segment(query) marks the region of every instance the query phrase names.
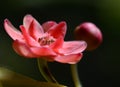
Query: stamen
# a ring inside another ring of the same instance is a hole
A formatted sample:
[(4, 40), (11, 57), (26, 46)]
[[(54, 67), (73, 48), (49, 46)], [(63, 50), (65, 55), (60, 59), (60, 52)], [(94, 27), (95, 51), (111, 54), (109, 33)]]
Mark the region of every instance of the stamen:
[(41, 42), (42, 38), (40, 38), (39, 37), (38, 42)]
[(55, 39), (49, 35), (42, 37), (38, 39), (38, 41), (40, 44), (41, 45), (49, 45), (55, 41)]

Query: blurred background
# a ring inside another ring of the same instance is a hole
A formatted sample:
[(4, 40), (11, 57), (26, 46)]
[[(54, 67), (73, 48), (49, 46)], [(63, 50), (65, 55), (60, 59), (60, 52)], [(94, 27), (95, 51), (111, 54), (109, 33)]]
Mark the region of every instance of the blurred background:
[[(32, 14), (41, 24), (46, 21), (51, 20), (53, 20), (57, 22), (63, 21), (63, 20), (67, 22), (68, 30), (67, 29), (67, 34), (65, 40), (73, 40), (73, 32), (76, 26), (83, 22), (88, 21), (95, 23), (101, 30), (103, 34), (103, 42), (101, 46), (95, 50), (91, 52), (84, 52), (84, 54), (83, 58), (78, 64), (79, 75), (82, 83), (84, 87), (119, 87), (120, 85), (120, 56), (119, 58), (120, 41), (120, 0), (2, 0), (0, 3), (0, 66), (9, 68), (10, 69), (14, 71), (28, 76), (37, 80), (40, 80), (44, 81), (41, 76), (38, 69), (36, 59), (28, 59), (21, 57), (14, 52), (12, 48), (12, 40), (7, 34), (4, 29), (3, 24), (4, 19), (7, 18), (11, 21), (13, 25), (17, 28), (22, 24), (23, 18), (26, 14)], [(49, 63), (49, 66), (53, 74), (60, 84), (68, 85), (68, 87), (74, 87), (71, 76), (70, 67), (70, 66), (66, 64), (62, 64), (54, 62), (55, 63)]]

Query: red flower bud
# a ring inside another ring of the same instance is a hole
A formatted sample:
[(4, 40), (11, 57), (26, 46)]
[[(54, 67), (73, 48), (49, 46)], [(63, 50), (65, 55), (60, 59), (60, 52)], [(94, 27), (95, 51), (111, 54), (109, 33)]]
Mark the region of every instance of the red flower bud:
[(83, 40), (87, 42), (87, 49), (86, 50), (90, 51), (95, 49), (101, 44), (102, 40), (102, 34), (99, 28), (94, 24), (90, 22), (86, 22), (84, 23), (83, 23), (76, 27), (75, 32), (74, 30), (75, 39), (79, 40)]

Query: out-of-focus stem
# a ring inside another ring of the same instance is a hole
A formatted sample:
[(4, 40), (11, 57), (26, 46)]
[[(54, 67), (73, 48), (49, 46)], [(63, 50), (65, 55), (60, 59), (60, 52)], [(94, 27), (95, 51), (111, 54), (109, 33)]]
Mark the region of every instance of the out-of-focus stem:
[(75, 86), (76, 87), (82, 87), (81, 83), (79, 79), (78, 71), (77, 68), (77, 64), (71, 64), (71, 71), (73, 79)]

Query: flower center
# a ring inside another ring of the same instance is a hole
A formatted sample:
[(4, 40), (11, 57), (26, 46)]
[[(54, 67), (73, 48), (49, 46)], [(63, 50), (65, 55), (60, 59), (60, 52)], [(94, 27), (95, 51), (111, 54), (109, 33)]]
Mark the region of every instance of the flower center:
[(44, 45), (49, 45), (54, 42), (55, 42), (55, 39), (51, 36), (48, 34), (46, 35), (45, 35), (42, 37), (38, 39), (38, 41), (42, 47)]

